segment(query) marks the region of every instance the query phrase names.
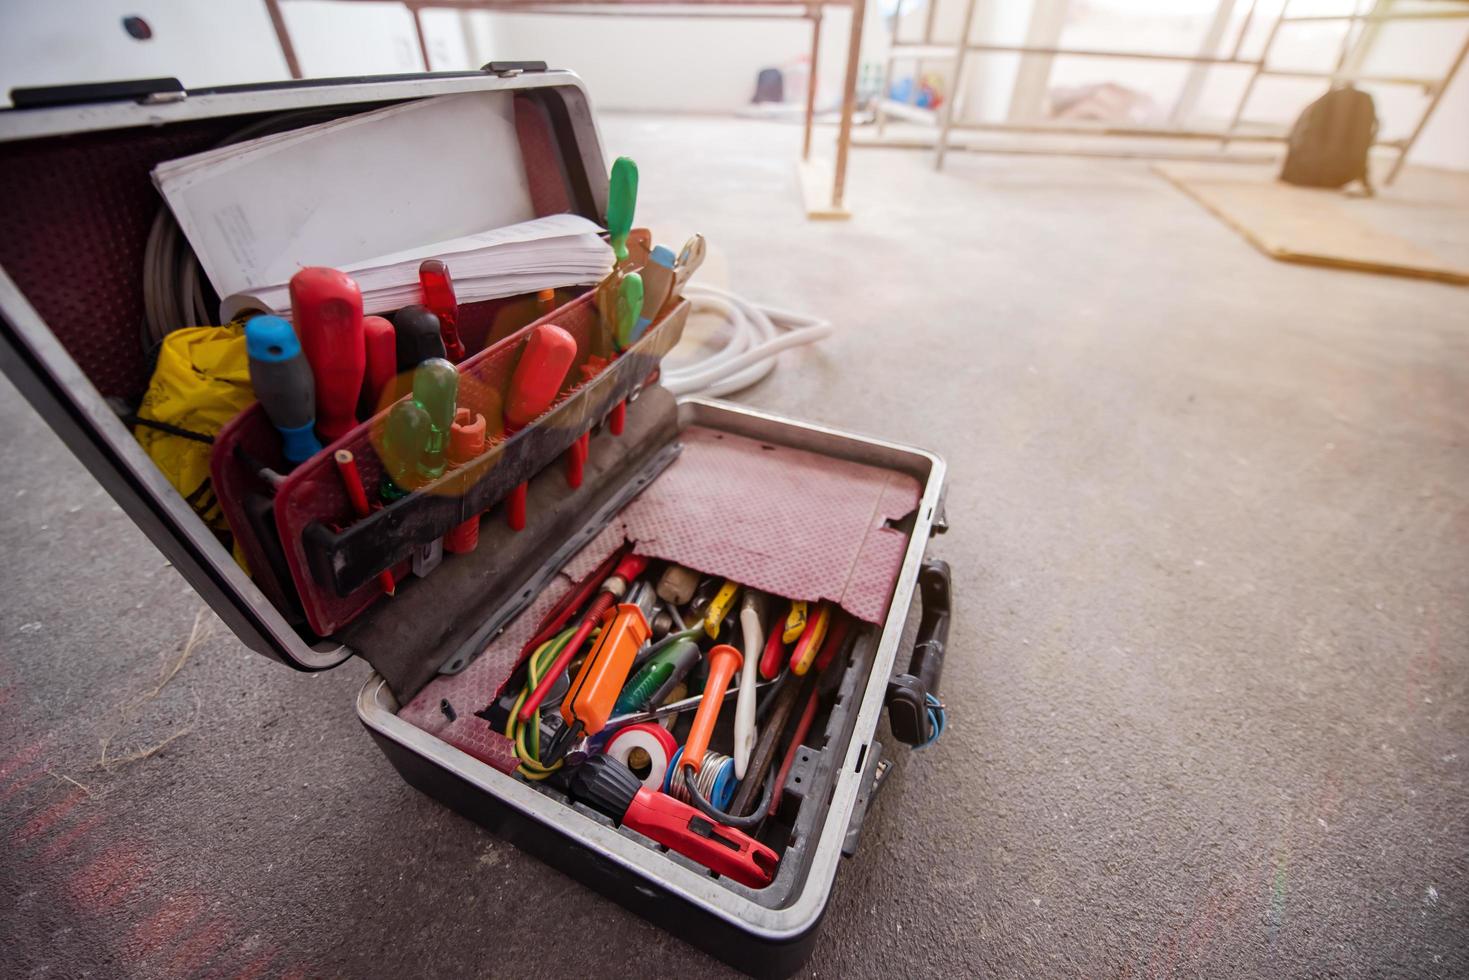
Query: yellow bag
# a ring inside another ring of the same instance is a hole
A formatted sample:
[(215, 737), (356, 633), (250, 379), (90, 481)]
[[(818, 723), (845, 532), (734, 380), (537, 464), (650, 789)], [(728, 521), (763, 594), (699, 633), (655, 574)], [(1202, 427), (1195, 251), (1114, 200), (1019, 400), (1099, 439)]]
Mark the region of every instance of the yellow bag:
[[(135, 437), (162, 472), (206, 523), (217, 529), (228, 530), (209, 480), (209, 463), (213, 437), (230, 420), (256, 400), (250, 380), (243, 326), (234, 324), (221, 327), (191, 327), (169, 333), (162, 342), (155, 371), (138, 413)], [(193, 437), (173, 433), (149, 426), (151, 420), (191, 433)]]

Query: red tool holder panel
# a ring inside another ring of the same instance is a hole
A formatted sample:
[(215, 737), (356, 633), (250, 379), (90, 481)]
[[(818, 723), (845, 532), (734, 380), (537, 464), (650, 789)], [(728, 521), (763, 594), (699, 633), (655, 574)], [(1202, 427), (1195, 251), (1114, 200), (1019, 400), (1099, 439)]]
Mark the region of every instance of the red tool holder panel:
[(311, 631), (324, 637), (353, 620), (383, 594), (375, 573), (401, 564), (415, 546), (430, 543), (462, 521), (475, 518), (561, 454), (647, 379), (661, 358), (678, 341), (687, 312), (687, 304), (677, 303), (632, 347), (603, 367), (590, 359), (598, 355), (604, 333), (590, 292), (460, 363), (459, 406), (486, 416), (494, 433), (501, 421), (503, 400), (526, 339), (539, 323), (554, 323), (569, 332), (579, 345), (569, 387), (542, 418), (507, 438), (497, 434), (485, 454), (358, 522), (332, 458), (335, 450), (351, 450), (368, 491), (377, 487), (383, 471), (376, 449), (388, 411), (384, 410), (296, 468), (275, 490), (273, 514), (283, 552), (272, 561), (271, 544), (247, 511), (247, 501), (267, 492), (256, 463), (283, 467), (277, 435), (258, 403), (231, 422), (217, 437), (210, 468), (221, 504), (255, 578), (262, 583), (282, 561), (290, 580), (266, 590), (275, 602), (295, 593)]

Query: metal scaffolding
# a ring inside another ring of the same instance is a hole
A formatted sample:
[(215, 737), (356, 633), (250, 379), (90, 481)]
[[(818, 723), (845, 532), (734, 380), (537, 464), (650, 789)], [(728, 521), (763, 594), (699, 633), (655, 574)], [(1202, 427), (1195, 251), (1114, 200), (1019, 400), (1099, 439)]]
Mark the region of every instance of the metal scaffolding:
[[(1018, 44), (977, 43), (969, 41), (977, 0), (966, 0), (963, 26), (956, 41), (948, 45), (933, 41), (935, 0), (929, 0), (922, 41), (905, 43), (897, 38), (904, 0), (899, 0), (893, 19), (893, 36), (883, 74), (884, 94), (899, 60), (914, 62), (914, 81), (907, 102), (881, 97), (877, 109), (877, 138), (859, 140), (858, 146), (932, 147), (937, 170), (950, 148), (997, 152), (1092, 156), (1148, 156), (1156, 154), (1088, 148), (987, 148), (953, 143), (955, 130), (1105, 137), (1160, 138), (1218, 142), (1217, 159), (1238, 159), (1224, 154), (1231, 141), (1282, 142), (1289, 131), (1241, 130), (1247, 105), (1261, 77), (1317, 78), (1333, 86), (1350, 82), (1423, 88), (1430, 98), (1406, 138), (1377, 140), (1375, 146), (1397, 150), (1397, 157), (1384, 183), (1392, 183), (1450, 83), (1469, 54), (1469, 35), (1444, 73), (1437, 76), (1368, 75), (1348, 68), (1348, 56), (1367, 30), (1397, 22), (1460, 20), (1469, 18), (1469, 8), (1458, 3), (1451, 9), (1290, 16), (1291, 0), (1285, 0), (1268, 33), (1259, 57), (1245, 58), (1241, 51), (1256, 13), (1257, 0), (1251, 0), (1229, 55), (1195, 55)], [(1153, 61), (1214, 67), (1231, 66), (1251, 68), (1251, 74), (1226, 129), (1203, 130), (1184, 127), (1003, 121), (971, 122), (956, 118), (956, 94), (962, 89), (967, 59), (970, 54), (1009, 54)], [(1270, 56), (1279, 33), (1295, 24), (1341, 22), (1347, 27), (1332, 71), (1290, 69), (1271, 65)], [(937, 111), (916, 106), (917, 81), (925, 63), (938, 61), (952, 64), (953, 93)], [(885, 124), (890, 116), (933, 127), (931, 136), (887, 137)]]

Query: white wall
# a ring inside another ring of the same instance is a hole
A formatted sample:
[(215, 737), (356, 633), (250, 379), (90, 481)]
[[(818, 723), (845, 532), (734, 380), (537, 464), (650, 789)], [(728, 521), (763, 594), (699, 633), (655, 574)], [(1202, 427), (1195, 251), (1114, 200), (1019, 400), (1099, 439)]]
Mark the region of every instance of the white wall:
[[(491, 14), (429, 9), (422, 15), (433, 69), (471, 69), (489, 60), (542, 60), (583, 74), (599, 108), (671, 111), (733, 111), (749, 103), (758, 70), (765, 67), (802, 68), (810, 50), (810, 22), (792, 21)], [(0, 86), (7, 95), (10, 87), (173, 75), (190, 87), (280, 79), (289, 76), (264, 4), (256, 0), (0, 0)], [(303, 73), (313, 77), (422, 71), (424, 67), (410, 12), (398, 2), (336, 4), (327, 0), (283, 0), (281, 5)], [(845, 9), (829, 8), (824, 17), (818, 95), (825, 103), (839, 100), (850, 16)], [(120, 23), (125, 15), (140, 15), (153, 27), (154, 38), (141, 42), (128, 37)]]
[[(131, 0), (0, 0), (0, 88), (7, 102), (12, 87), (173, 76), (193, 87), (277, 79), (289, 76), (269, 20), (261, 0)], [(155, 32), (150, 40), (140, 42), (128, 36), (121, 25), (123, 16), (142, 16)]]
[[(809, 56), (811, 31), (809, 21), (778, 22), (770, 20), (490, 14), (496, 60), (543, 60), (553, 65), (573, 68), (585, 79), (598, 108), (712, 112), (733, 111), (749, 103), (760, 68), (802, 69)], [(830, 7), (823, 18), (817, 98), (823, 103), (839, 100), (850, 20), (847, 10)]]

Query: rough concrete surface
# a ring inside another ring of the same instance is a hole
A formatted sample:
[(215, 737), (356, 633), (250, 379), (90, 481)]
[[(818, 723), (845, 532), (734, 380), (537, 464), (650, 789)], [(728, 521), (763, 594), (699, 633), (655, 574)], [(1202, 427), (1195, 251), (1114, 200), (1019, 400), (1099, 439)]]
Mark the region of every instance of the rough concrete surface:
[[(773, 305), (830, 316), (839, 328), (832, 340), (785, 356), (777, 373), (741, 398), (763, 408), (933, 448), (949, 459), (951, 532), (931, 549), (953, 563), (957, 605), (943, 690), (952, 724), (940, 744), (900, 759), (833, 897), (807, 976), (1450, 977), (1469, 975), (1469, 356), (1469, 293), (1457, 287), (1271, 263), (1140, 163), (954, 155), (941, 175), (923, 154), (862, 150), (853, 159), (850, 223), (805, 223), (796, 194), (797, 128), (765, 123), (608, 117), (605, 144), (642, 164), (641, 218), (674, 234), (699, 229), (715, 249), (706, 278)], [(727, 976), (725, 968), (405, 786), (361, 730), (352, 711), (364, 664), (306, 676), (249, 654), (219, 623), (151, 698), (183, 650), (202, 603), (7, 383), (0, 383), (0, 647), (0, 976)], [(177, 735), (154, 755), (119, 762)]]

